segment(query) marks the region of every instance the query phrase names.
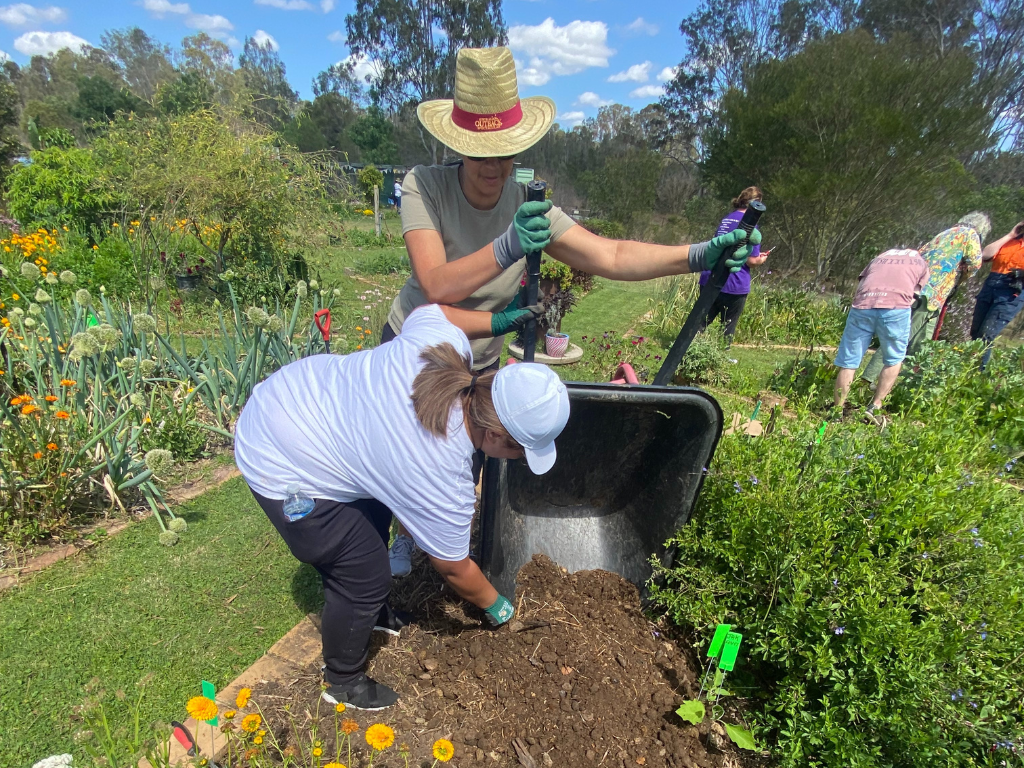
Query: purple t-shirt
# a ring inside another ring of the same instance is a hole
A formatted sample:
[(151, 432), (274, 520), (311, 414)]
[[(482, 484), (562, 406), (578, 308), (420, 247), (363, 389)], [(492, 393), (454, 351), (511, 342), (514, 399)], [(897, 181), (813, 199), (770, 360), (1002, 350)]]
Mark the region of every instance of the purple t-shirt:
[[(738, 272), (730, 273), (721, 293), (743, 295), (750, 293), (751, 283), (751, 274), (748, 265), (744, 264)], [(742, 219), (744, 211), (737, 209), (723, 218), (715, 234), (717, 236), (730, 232), (736, 228)], [(702, 272), (699, 282), (700, 287), (708, 283), (711, 273), (710, 269)], [(760, 244), (754, 246), (750, 255), (756, 258), (760, 253)]]

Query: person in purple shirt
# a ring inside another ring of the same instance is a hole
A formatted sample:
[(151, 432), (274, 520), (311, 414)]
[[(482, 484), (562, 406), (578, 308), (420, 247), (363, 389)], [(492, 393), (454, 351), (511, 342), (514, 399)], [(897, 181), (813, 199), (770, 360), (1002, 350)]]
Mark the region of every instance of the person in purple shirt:
[[(731, 273), (704, 321), (702, 331), (717, 318), (721, 317), (727, 346), (731, 343), (751, 287), (751, 277), (750, 268), (764, 263), (770, 251), (761, 252), (760, 245), (755, 245), (751, 254), (739, 271)], [(758, 186), (749, 186), (732, 200), (733, 212), (723, 218), (715, 236), (733, 231), (739, 224), (750, 202), (762, 200), (762, 192)], [(703, 288), (707, 283), (711, 275), (711, 271), (703, 271), (698, 284)]]

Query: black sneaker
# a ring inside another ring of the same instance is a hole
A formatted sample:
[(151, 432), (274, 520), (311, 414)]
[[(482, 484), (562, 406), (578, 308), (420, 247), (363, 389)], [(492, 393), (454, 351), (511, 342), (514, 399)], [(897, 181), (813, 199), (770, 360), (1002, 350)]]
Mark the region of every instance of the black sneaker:
[(402, 628), (412, 623), (415, 617), (412, 614), (402, 611), (392, 609), (387, 603), (382, 608), (373, 630), (387, 633), (393, 636), (399, 636)]
[(333, 705), (341, 703), (354, 709), (366, 711), (375, 711), (382, 710), (395, 704), (399, 698), (399, 694), (389, 687), (377, 682), (363, 674), (353, 682), (345, 685), (331, 685), (321, 693), (323, 700)]

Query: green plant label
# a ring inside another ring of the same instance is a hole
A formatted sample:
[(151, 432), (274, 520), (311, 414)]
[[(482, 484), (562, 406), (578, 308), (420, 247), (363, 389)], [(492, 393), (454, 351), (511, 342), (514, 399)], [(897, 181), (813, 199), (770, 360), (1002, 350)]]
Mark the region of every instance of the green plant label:
[[(215, 701), (216, 691), (215, 686), (210, 682), (204, 680), (201, 681), (202, 695), (212, 701)], [(214, 717), (213, 719), (204, 721), (215, 727), (218, 723), (218, 718)]]
[(705, 705), (700, 700), (685, 700), (675, 712), (683, 719), (695, 725), (701, 724), (705, 716)]
[(727, 735), (739, 748), (754, 751), (757, 749), (752, 732), (739, 726), (724, 724)]
[(718, 656), (722, 649), (723, 644), (727, 635), (731, 629), (731, 625), (725, 624), (719, 624), (716, 628), (712, 641), (707, 654), (708, 658), (714, 658)]
[(721, 669), (728, 671), (733, 671), (743, 636), (739, 633), (729, 631), (724, 642), (724, 646), (719, 664)]

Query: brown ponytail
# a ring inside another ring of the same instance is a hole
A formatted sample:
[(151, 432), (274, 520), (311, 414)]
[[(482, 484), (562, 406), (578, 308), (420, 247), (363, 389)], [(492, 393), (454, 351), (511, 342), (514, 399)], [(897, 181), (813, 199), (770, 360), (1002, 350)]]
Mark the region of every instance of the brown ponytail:
[(505, 436), (511, 445), (518, 445), (499, 420), (492, 401), (491, 389), (496, 373), (492, 371), (475, 375), (471, 367), (470, 358), (461, 356), (452, 344), (447, 342), (424, 349), (419, 358), (427, 364), (415, 378), (411, 397), (418, 420), (429, 433), (446, 438), (451, 410), (459, 400), (473, 427), (491, 430)]
[(747, 207), (751, 201), (761, 201), (763, 197), (762, 190), (756, 186), (750, 186), (745, 189), (736, 197), (732, 201), (732, 205), (735, 210), (743, 209)]

